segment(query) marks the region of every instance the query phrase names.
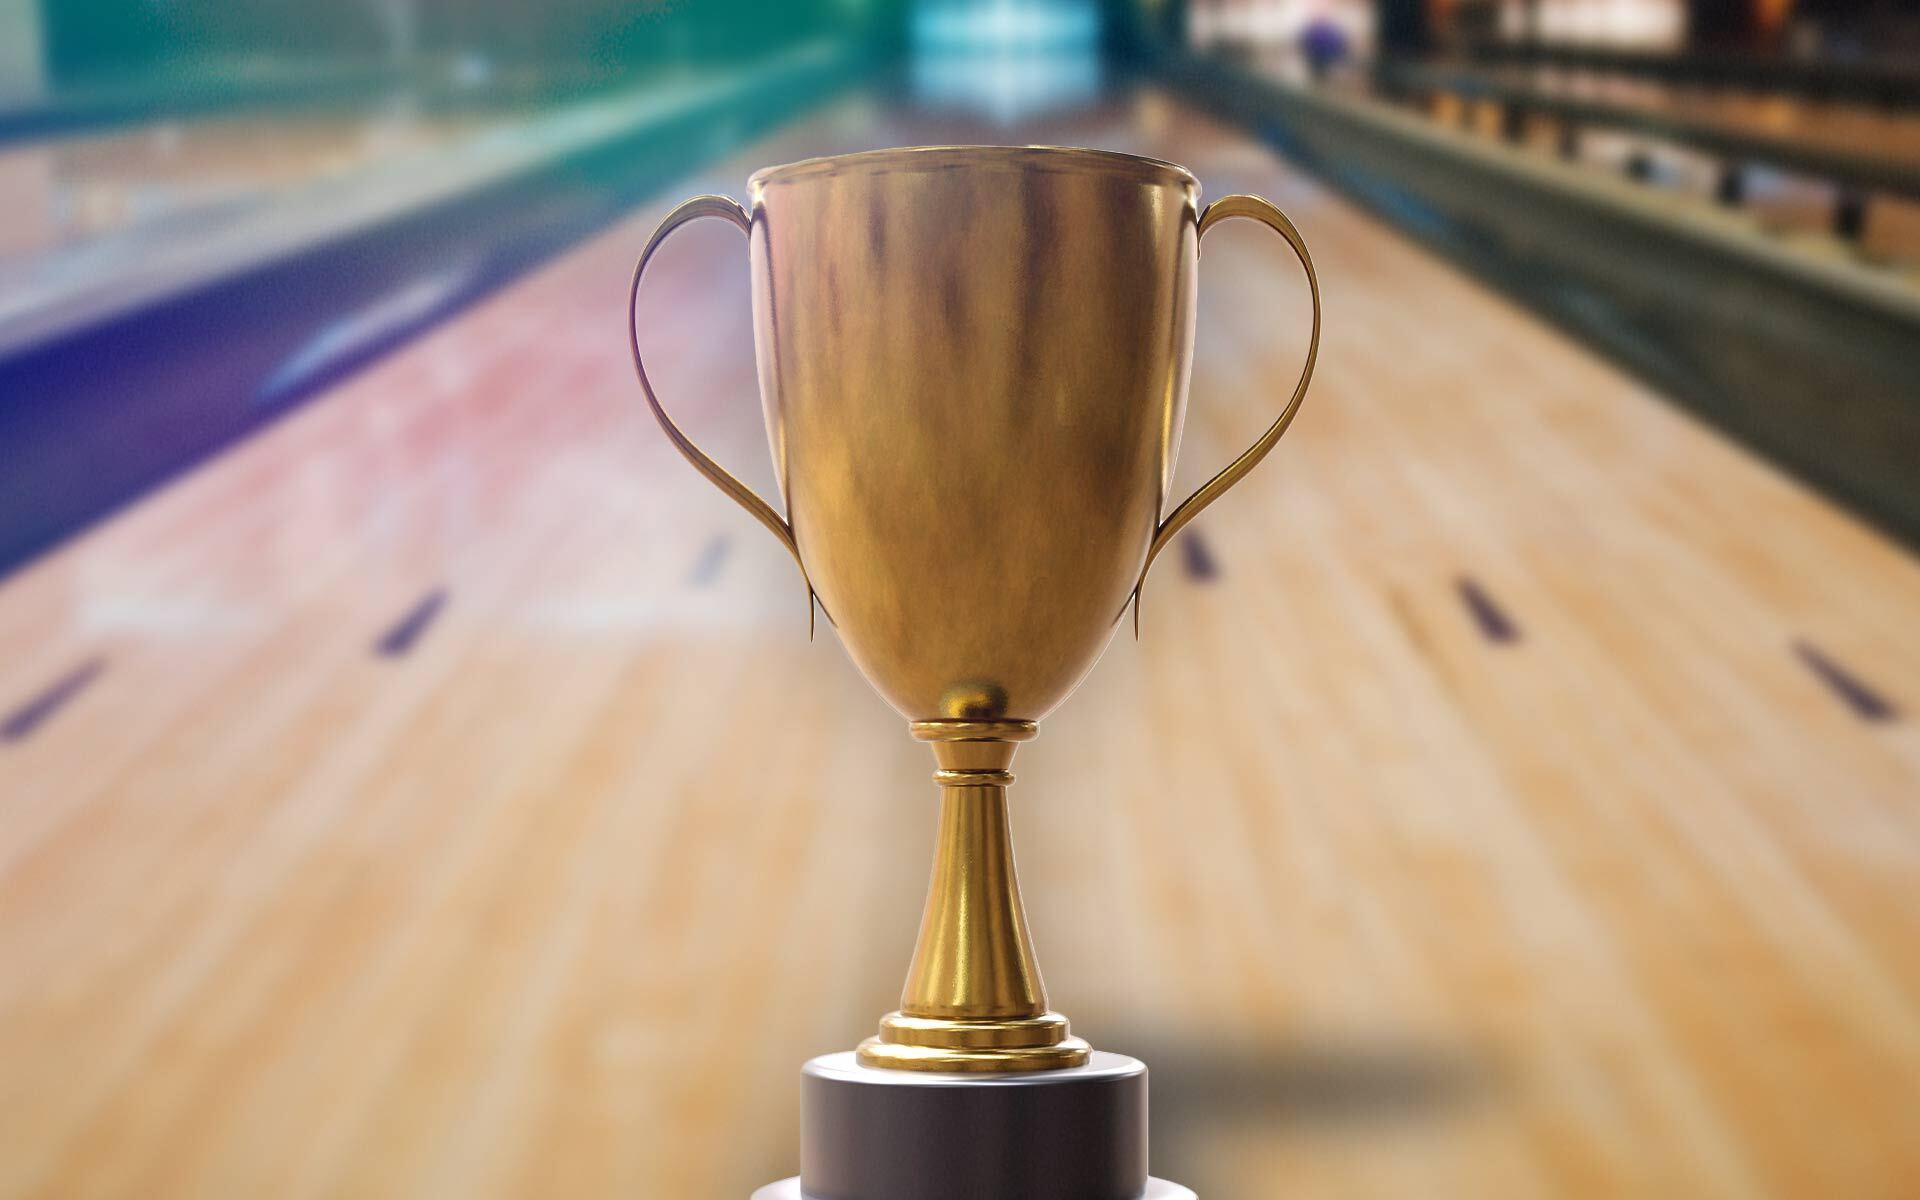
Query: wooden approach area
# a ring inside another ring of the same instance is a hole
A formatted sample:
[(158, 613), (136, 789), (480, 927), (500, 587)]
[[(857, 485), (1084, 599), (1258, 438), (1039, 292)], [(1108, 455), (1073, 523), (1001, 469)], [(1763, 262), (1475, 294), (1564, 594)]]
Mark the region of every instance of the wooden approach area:
[[(994, 140), (997, 131), (864, 95), (801, 119), (743, 156), (670, 186), (633, 218), (407, 346), (0, 587), (0, 1195), (734, 1198), (795, 1168), (799, 1062), (856, 1043), (897, 997), (926, 881), (934, 813), (933, 761), (851, 669), (828, 627), (810, 644), (801, 581), (777, 544), (677, 458), (641, 406), (620, 330), (627, 272), (658, 216), (686, 194), (742, 190), (752, 167), (817, 153), (897, 143)], [(1053, 1000), (1097, 1046), (1138, 1054), (1154, 1067), (1155, 1170), (1218, 1200), (1294, 1197), (1912, 1197), (1920, 1172), (1920, 562), (1243, 138), (1152, 92), (1042, 123), (1035, 138), (1152, 153), (1193, 166), (1210, 194), (1264, 192), (1299, 222), (1326, 281), (1320, 380), (1288, 440), (1155, 568), (1138, 643), (1123, 631), (1088, 683), (1020, 754), (1014, 798), (1025, 893)], [(708, 452), (764, 490), (772, 480), (755, 394), (743, 243), (713, 222), (681, 234), (652, 271), (641, 319), (663, 397)], [(1280, 242), (1241, 222), (1209, 238), (1182, 484), (1189, 489), (1254, 437), (1293, 380), (1304, 343), (1304, 284)]]

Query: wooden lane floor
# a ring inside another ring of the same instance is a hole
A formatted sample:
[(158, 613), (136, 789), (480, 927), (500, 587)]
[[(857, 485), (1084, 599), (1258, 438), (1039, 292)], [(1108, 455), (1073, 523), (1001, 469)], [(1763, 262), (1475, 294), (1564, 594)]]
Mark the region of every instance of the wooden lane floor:
[[(741, 189), (752, 167), (817, 152), (996, 134), (867, 96), (797, 123), (377, 365), (0, 588), (0, 1194), (737, 1196), (794, 1168), (798, 1063), (860, 1039), (898, 994), (933, 836), (932, 762), (823, 634), (809, 644), (800, 581), (774, 542), (675, 458), (638, 403), (619, 330), (625, 274), (655, 221), (683, 193)], [(1026, 138), (1158, 153), (1193, 165), (1213, 195), (1257, 189), (1297, 218), (1326, 280), (1327, 332), (1316, 393), (1281, 450), (1155, 569), (1138, 644), (1126, 636), (1022, 755), (1015, 794), (1025, 888), (1053, 999), (1097, 1045), (1143, 1055), (1155, 1069), (1155, 1169), (1215, 1196), (1897, 1195), (1920, 1168), (1920, 735), (1919, 568), (1914, 559), (1238, 136), (1152, 94), (1020, 130)], [(662, 395), (705, 448), (760, 488), (772, 484), (753, 387), (742, 245), (716, 222), (664, 250), (641, 315)], [(1284, 249), (1238, 223), (1209, 238), (1182, 483), (1192, 487), (1260, 429), (1298, 368), (1306, 303)]]

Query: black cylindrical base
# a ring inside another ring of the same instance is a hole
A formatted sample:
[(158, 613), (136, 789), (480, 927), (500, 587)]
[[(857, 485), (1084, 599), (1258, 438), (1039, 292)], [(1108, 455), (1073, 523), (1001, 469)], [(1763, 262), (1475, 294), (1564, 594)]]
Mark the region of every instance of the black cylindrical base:
[(1147, 1178), (1147, 1071), (1137, 1060), (1097, 1051), (1088, 1065), (1078, 1068), (992, 1075), (927, 1073), (863, 1067), (851, 1053), (822, 1056), (803, 1069), (801, 1177), (760, 1193), (809, 1200), (1129, 1200), (1191, 1197), (1191, 1193)]

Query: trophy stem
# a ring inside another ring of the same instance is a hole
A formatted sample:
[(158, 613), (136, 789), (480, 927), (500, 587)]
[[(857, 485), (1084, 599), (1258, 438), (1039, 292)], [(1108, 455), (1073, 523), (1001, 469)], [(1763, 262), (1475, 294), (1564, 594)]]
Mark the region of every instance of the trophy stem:
[(1089, 1060), (1088, 1043), (1069, 1035), (1066, 1018), (1049, 1010), (1022, 906), (1013, 856), (1006, 795), (1014, 749), (1037, 732), (1033, 722), (944, 720), (912, 723), (914, 736), (933, 743), (942, 795), (935, 863), (918, 940), (899, 1009), (881, 1020), (879, 1036), (860, 1045), (859, 1060), (870, 1066), (933, 1071), (1021, 1071), (1077, 1066)]

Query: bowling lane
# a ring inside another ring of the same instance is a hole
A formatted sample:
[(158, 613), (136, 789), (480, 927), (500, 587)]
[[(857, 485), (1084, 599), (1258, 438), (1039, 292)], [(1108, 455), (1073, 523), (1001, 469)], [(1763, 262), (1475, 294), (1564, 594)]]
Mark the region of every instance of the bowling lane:
[[(780, 547), (676, 458), (640, 406), (619, 330), (626, 273), (654, 223), (683, 194), (732, 191), (761, 164), (882, 144), (995, 139), (994, 126), (869, 93), (797, 122), (451, 322), (0, 585), (0, 1192), (734, 1196), (793, 1170), (798, 1062), (857, 1041), (898, 995), (933, 839), (932, 761), (850, 668), (827, 627), (809, 643), (803, 588)], [(1316, 391), (1281, 449), (1155, 567), (1138, 644), (1126, 636), (1021, 757), (1015, 793), (1025, 890), (1053, 1000), (1095, 1044), (1141, 1055), (1155, 1068), (1155, 1169), (1212, 1195), (1877, 1195), (1920, 1169), (1920, 914), (1910, 902), (1920, 845), (1915, 559), (1236, 134), (1151, 91), (1036, 122), (1034, 138), (1153, 153), (1194, 166), (1211, 195), (1259, 190), (1295, 216), (1324, 278), (1327, 327)], [(667, 247), (642, 303), (643, 341), (667, 404), (715, 459), (767, 490), (739, 236), (714, 222)], [(1286, 250), (1240, 222), (1209, 238), (1182, 484), (1191, 488), (1258, 431), (1298, 370), (1307, 304)]]
[(46, 271), (45, 257), (117, 235), (164, 226), (175, 232), (225, 221), (296, 189), (383, 163), (470, 135), (506, 118), (496, 115), (419, 112), (401, 98), (377, 111), (320, 116), (283, 114), (159, 120), (130, 129), (0, 145), (0, 199), (12, 218), (0, 230), (0, 286), (30, 270)]

